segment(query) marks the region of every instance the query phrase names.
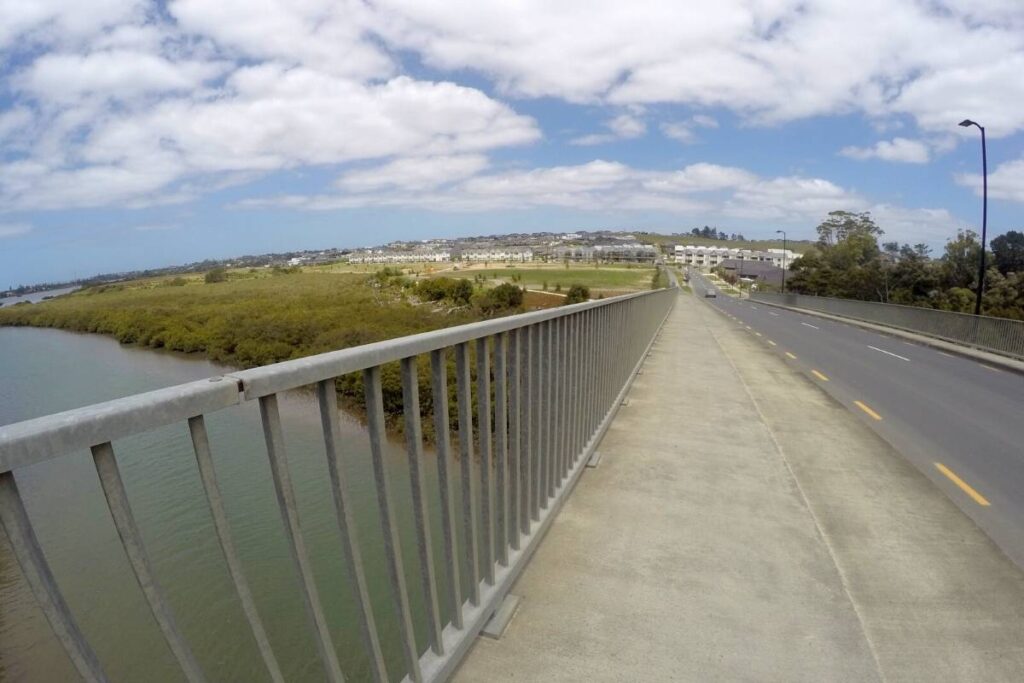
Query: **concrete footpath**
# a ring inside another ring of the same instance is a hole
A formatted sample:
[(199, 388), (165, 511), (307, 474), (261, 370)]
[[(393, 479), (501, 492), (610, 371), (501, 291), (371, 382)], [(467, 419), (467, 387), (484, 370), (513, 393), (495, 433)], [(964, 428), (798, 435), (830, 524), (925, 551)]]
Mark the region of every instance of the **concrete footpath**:
[(461, 681), (1024, 681), (1024, 574), (928, 480), (853, 415), (726, 318), (691, 296), (683, 295), (601, 446), (601, 466), (585, 473), (512, 592), (523, 597), (518, 613), (499, 642), (480, 638), (454, 678)]

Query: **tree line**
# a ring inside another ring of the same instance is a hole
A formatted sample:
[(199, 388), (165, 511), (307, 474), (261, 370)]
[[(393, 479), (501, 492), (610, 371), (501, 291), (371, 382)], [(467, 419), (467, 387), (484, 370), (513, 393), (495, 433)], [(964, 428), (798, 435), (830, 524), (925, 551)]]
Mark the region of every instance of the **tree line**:
[[(833, 211), (817, 228), (818, 240), (814, 246), (792, 264), (786, 288), (796, 293), (918, 306), (967, 313), (973, 312), (978, 286), (982, 251), (978, 235), (970, 229), (958, 230), (956, 236), (948, 240), (941, 255), (933, 257), (930, 248), (922, 243), (913, 245), (878, 241), (885, 233), (868, 212)], [(982, 314), (1024, 320), (1024, 232), (1010, 231), (991, 240), (986, 256), (985, 282), (982, 303)]]

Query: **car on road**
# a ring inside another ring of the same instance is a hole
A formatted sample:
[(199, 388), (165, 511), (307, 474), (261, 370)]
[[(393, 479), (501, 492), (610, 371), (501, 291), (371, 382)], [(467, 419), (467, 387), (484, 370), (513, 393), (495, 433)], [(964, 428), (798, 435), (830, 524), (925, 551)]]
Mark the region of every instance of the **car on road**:
[(705, 298), (716, 298), (717, 296), (717, 291), (713, 288), (709, 288), (705, 290), (705, 295), (704, 293)]

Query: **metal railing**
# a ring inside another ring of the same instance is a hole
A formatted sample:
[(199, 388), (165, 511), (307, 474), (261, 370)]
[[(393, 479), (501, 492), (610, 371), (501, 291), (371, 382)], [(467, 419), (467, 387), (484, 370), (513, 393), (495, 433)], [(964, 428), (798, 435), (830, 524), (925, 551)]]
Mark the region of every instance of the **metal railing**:
[(911, 306), (794, 294), (754, 293), (750, 298), (763, 302), (817, 311), (892, 327), (1017, 358), (1024, 358), (1024, 321), (952, 312)]
[[(239, 404), (258, 400), (273, 485), (309, 623), (327, 681), (345, 680), (328, 626), (297, 513), (277, 395), (301, 387), (315, 387), (335, 513), (362, 641), (375, 680), (443, 681), (450, 675), (524, 567), (605, 430), (677, 298), (675, 287), (439, 330), (247, 370), (0, 427), (0, 520), (28, 583), (58, 639), (81, 676), (87, 681), (107, 681), (102, 664), (79, 628), (47, 562), (19, 492), (15, 470), (80, 449), (90, 449), (108, 507), (129, 563), (154, 619), (187, 681), (206, 679), (156, 579), (131, 508), (112, 441), (186, 421), (200, 477), (231, 582), (271, 680), (285, 680), (239, 560), (217, 480), (204, 415)], [(380, 520), (380, 538), (358, 539), (345, 474), (335, 379), (350, 373), (362, 373), (370, 448)], [(394, 491), (385, 471), (385, 417), (382, 399), (381, 366), (400, 362), (405, 443), (410, 469), (410, 491)], [(384, 658), (360, 551), (365, 543), (382, 544), (403, 662), (398, 670)], [(411, 496), (424, 613), (413, 615), (395, 515), (394, 496)], [(436, 491), (425, 484), (417, 356), (429, 355), (438, 480)], [(457, 443), (451, 444), (448, 353), (455, 356)], [(436, 553), (428, 511), (440, 509), (443, 552)], [(427, 642), (418, 642), (412, 625), (426, 622)]]

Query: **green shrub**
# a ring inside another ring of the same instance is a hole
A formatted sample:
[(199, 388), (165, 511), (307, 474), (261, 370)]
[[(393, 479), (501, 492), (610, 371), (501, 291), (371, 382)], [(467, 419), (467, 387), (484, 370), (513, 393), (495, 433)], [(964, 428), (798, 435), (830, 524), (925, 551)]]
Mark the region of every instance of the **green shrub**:
[(568, 291), (564, 303), (566, 305), (580, 303), (590, 300), (590, 292), (589, 288), (578, 284), (573, 284)]
[(226, 268), (218, 267), (207, 272), (204, 276), (204, 282), (207, 284), (218, 283), (227, 281), (228, 278)]

